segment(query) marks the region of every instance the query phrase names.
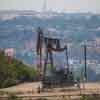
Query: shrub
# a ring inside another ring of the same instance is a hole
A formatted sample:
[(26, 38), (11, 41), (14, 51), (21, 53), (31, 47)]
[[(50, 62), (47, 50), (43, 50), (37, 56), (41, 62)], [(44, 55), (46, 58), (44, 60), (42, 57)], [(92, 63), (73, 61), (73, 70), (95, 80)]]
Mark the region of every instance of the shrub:
[(20, 99), (16, 96), (16, 94), (11, 93), (10, 95), (9, 93), (8, 100), (22, 100)]

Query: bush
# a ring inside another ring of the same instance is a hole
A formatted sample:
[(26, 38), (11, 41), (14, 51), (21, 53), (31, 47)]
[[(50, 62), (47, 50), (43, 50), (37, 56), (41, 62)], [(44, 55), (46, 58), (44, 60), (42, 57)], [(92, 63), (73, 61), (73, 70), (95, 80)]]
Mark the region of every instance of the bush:
[(81, 96), (80, 100), (96, 100), (95, 96), (92, 95), (88, 96), (82, 95), (84, 96)]
[(40, 99), (36, 99), (39, 100), (49, 100), (45, 98), (38, 98)]
[(9, 94), (8, 99), (9, 100), (22, 100), (20, 99), (14, 94)]
[(36, 78), (37, 73), (35, 69), (31, 67), (26, 65), (20, 61), (16, 60), (17, 59), (12, 59), (12, 61), (10, 64), (8, 61), (8, 57), (4, 55), (4, 52), (0, 52), (0, 88), (3, 88), (11, 86), (19, 83), (20, 82), (29, 81), (33, 81), (34, 79), (35, 76)]

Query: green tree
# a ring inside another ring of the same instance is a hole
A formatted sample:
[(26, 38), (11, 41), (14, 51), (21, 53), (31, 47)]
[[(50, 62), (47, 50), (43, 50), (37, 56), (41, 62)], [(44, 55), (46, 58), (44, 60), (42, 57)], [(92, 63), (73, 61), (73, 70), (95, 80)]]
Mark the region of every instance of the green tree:
[(32, 81), (35, 79), (33, 78), (37, 76), (37, 72), (36, 71), (33, 67), (29, 66), (28, 66), (22, 62), (13, 58), (11, 64), (8, 63), (8, 58), (9, 57), (5, 56), (4, 52), (0, 52), (0, 88), (2, 88), (10, 86), (18, 83), (24, 81)]

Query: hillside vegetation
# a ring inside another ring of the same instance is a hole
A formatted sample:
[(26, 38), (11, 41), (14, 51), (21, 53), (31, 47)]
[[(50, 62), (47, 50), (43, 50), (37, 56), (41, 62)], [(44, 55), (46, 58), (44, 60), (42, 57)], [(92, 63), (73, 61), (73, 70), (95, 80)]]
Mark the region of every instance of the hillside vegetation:
[(8, 58), (9, 57), (5, 56), (4, 52), (0, 52), (0, 88), (3, 88), (7, 87), (20, 83), (20, 82), (31, 81), (35, 80), (37, 73), (35, 69), (30, 66), (28, 66), (24, 64), (20, 61), (17, 60), (13, 58), (11, 63), (9, 65)]

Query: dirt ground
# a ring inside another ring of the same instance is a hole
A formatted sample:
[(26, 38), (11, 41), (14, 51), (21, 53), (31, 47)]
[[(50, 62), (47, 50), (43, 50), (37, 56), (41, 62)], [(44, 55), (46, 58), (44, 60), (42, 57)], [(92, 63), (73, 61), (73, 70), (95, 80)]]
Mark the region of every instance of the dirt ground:
[[(81, 93), (84, 94), (84, 93), (89, 94), (99, 94), (100, 96), (100, 83), (87, 83), (83, 84), (83, 83), (80, 84), (80, 88), (75, 86), (60, 88), (62, 87), (58, 88), (55, 88), (51, 89), (48, 93), (47, 91), (38, 93), (37, 90), (38, 92), (38, 87), (42, 87), (42, 83), (40, 82), (34, 82), (30, 83), (25, 83), (11, 87), (3, 89), (0, 89), (0, 91), (6, 92), (15, 93), (19, 96), (17, 97), (21, 97), (22, 98), (23, 96), (23, 100), (39, 100), (36, 98), (48, 98), (48, 100), (65, 100), (62, 98), (66, 98), (64, 97), (69, 98), (69, 97), (72, 98), (68, 100), (80, 100), (77, 98), (79, 98)], [(30, 98), (32, 99), (29, 99)]]
[[(14, 92), (24, 92), (22, 93), (29, 92), (36, 93), (38, 88), (38, 87), (42, 87), (42, 83), (40, 82), (33, 82), (31, 83), (25, 83), (21, 84), (11, 87), (3, 89), (0, 89), (0, 91)], [(97, 83), (84, 83), (86, 84), (81, 83), (80, 85), (81, 89), (85, 89), (84, 88), (87, 90), (91, 89), (92, 90), (98, 90), (99, 92), (100, 88), (100, 83), (99, 82)], [(68, 89), (72, 89), (70, 90), (74, 89), (78, 89), (79, 88), (74, 86), (72, 87), (65, 87)], [(58, 90), (62, 88), (57, 88)], [(54, 90), (56, 90), (55, 88)]]

